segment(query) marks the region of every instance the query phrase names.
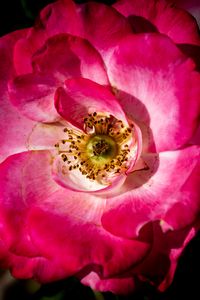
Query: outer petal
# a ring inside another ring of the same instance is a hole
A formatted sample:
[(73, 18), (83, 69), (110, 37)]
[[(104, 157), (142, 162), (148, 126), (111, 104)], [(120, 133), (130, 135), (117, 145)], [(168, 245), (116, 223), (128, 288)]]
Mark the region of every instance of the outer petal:
[(34, 55), (32, 59), (32, 63), (34, 71), (38, 71), (46, 73), (52, 73), (58, 81), (63, 82), (63, 79), (66, 79), (70, 77), (82, 77), (87, 78), (96, 82), (103, 85), (108, 85), (108, 80), (105, 68), (104, 63), (100, 55), (91, 45), (88, 41), (79, 37), (66, 34), (58, 34), (48, 39), (42, 48), (39, 49)]
[(157, 151), (163, 151), (171, 149), (175, 149), (186, 143), (192, 136), (197, 126), (200, 109), (200, 75), (194, 71), (195, 66), (192, 61), (183, 55), (168, 38), (155, 34), (140, 34), (123, 39), (115, 50), (107, 66), (108, 70), (108, 75), (112, 85), (116, 87), (119, 91), (117, 97), (119, 98), (124, 110), (132, 119), (136, 119), (148, 125), (149, 124), (152, 131), (152, 136), (150, 136), (150, 149), (154, 150), (153, 144), (155, 144)]
[(83, 77), (94, 80), (99, 83), (104, 84), (108, 84), (108, 80), (102, 59), (98, 53), (87, 41), (77, 37), (73, 37), (65, 34), (61, 34), (51, 38), (44, 45), (33, 57), (33, 73), (19, 76), (12, 81), (9, 86), (9, 90), (12, 103), (18, 108), (21, 113), (30, 118), (42, 122), (54, 122), (60, 119), (56, 111), (54, 105), (54, 94), (58, 86), (62, 86), (65, 79), (72, 77)]
[(197, 217), (199, 213), (200, 204), (199, 193), (200, 171), (200, 165), (198, 164), (197, 164), (191, 175), (189, 177), (181, 189), (176, 194), (172, 196), (172, 202), (174, 202), (174, 204), (169, 210), (166, 214), (163, 220), (165, 225), (165, 222), (171, 227), (174, 229), (178, 229), (186, 226), (192, 223)]
[(22, 31), (18, 31), (8, 35), (0, 39), (0, 67), (1, 71), (0, 76), (0, 88), (1, 92), (0, 101), (0, 122), (1, 130), (0, 153), (0, 161), (12, 154), (23, 151), (27, 149), (27, 141), (28, 137), (36, 123), (21, 116), (15, 108), (11, 106), (10, 102), (8, 99), (7, 86), (7, 82), (10, 78), (14, 76), (15, 72), (13, 66), (13, 56), (12, 58), (13, 50), (13, 46), (17, 40), (25, 35), (27, 31), (23, 29)]
[(26, 75), (20, 76), (14, 79), (14, 81), (10, 82), (9, 87), (9, 93), (10, 99), (12, 103), (19, 111), (23, 115), (33, 120), (41, 122), (54, 122), (59, 121), (60, 116), (57, 113), (53, 105), (54, 101), (54, 95), (56, 88), (56, 81), (51, 75), (47, 74), (30, 74)]
[(104, 279), (100, 279), (98, 275), (94, 272), (92, 272), (83, 278), (81, 282), (86, 285), (90, 286), (93, 289), (99, 291), (105, 292), (109, 291), (115, 294), (120, 295), (126, 295), (131, 293), (135, 289), (135, 285), (134, 278), (120, 278)]
[(25, 278), (34, 276), (39, 280), (43, 282), (62, 278), (73, 275), (77, 273), (86, 275), (90, 271), (95, 270), (103, 277), (111, 276), (122, 272), (131, 266), (141, 261), (148, 252), (150, 245), (144, 242), (128, 240), (116, 237), (105, 231), (101, 226), (100, 220), (105, 204), (105, 200), (92, 196), (78, 194), (59, 187), (51, 178), (51, 155), (45, 151), (34, 151), (12, 156), (7, 159), (0, 167), (1, 195), (0, 201), (1, 215), (1, 236), (4, 241), (6, 247), (12, 253), (19, 256), (19, 259), (13, 259), (7, 254), (14, 275)]
[(186, 10), (193, 15), (196, 19), (199, 26), (200, 26), (200, 4), (198, 0), (175, 0), (171, 1), (169, 0), (169, 2), (175, 3), (177, 6), (178, 7), (182, 8)]
[[(130, 25), (122, 15), (112, 8), (101, 3), (97, 3), (93, 2), (84, 4), (76, 4), (71, 0), (61, 0), (47, 6), (41, 13), (40, 18), (35, 27), (31, 29), (26, 39), (19, 41), (15, 48), (15, 56), (16, 68), (19, 74), (31, 72), (31, 58), (34, 52), (43, 45), (45, 40), (54, 35), (61, 33), (66, 33), (85, 38), (90, 41), (92, 45), (102, 53), (107, 53), (112, 46), (117, 43), (119, 39), (132, 31)], [(23, 64), (20, 63), (23, 56)]]
[[(188, 230), (187, 234), (182, 244), (175, 248), (170, 251), (170, 266), (169, 270), (164, 279), (159, 286), (159, 290), (162, 291), (163, 291), (171, 284), (175, 273), (179, 258), (185, 248), (195, 235), (196, 233), (194, 228), (190, 228), (192, 229)], [(175, 239), (177, 238), (177, 234), (181, 235), (180, 234), (180, 232), (175, 232), (171, 234), (174, 235), (175, 235)]]
[[(194, 19), (185, 11), (177, 8), (169, 3), (179, 2), (181, 3), (180, 7), (188, 6), (195, 10), (192, 6), (191, 1), (176, 1), (154, 0), (135, 0), (118, 0), (113, 6), (121, 13), (128, 18), (129, 21), (132, 26), (134, 32), (154, 32), (158, 31), (168, 36), (176, 43), (182, 43), (187, 44), (200, 45), (200, 39), (197, 25)], [(182, 2), (188, 2), (185, 4)]]
[[(139, 234), (139, 231), (145, 223), (149, 221), (162, 220), (175, 205), (179, 205), (180, 197), (175, 198), (183, 185), (182, 193), (184, 190), (184, 184), (192, 174), (192, 173), (198, 162), (200, 153), (198, 148), (194, 146), (182, 150), (170, 152), (162, 152), (154, 161), (152, 155), (143, 158), (149, 169), (148, 171), (137, 171), (128, 177), (125, 185), (127, 184), (126, 188), (131, 188), (118, 196), (108, 200), (107, 212), (105, 212), (102, 218), (102, 223), (105, 228), (113, 233), (121, 236), (132, 237)], [(195, 210), (191, 213), (194, 218), (199, 211), (199, 199), (187, 197), (188, 192), (186, 188), (185, 193), (181, 199), (183, 207), (188, 205), (188, 200), (190, 204), (189, 206)], [(192, 194), (197, 192), (196, 189), (195, 183), (190, 192)], [(180, 227), (184, 226), (188, 224), (186, 219), (186, 223), (184, 222), (179, 224)], [(189, 222), (195, 221), (190, 218)], [(179, 226), (176, 222), (176, 228)], [(177, 217), (179, 213), (177, 209)], [(187, 182), (185, 187), (187, 187)]]
[(82, 78), (75, 79), (70, 79), (65, 82), (65, 89), (63, 88), (58, 89), (55, 98), (55, 105), (60, 115), (66, 120), (78, 128), (83, 129), (83, 121), (85, 117), (87, 117), (88, 113), (98, 112), (100, 113), (112, 115), (116, 118), (123, 121), (127, 125), (127, 121), (125, 115), (120, 105), (115, 97), (111, 92), (109, 88), (105, 87), (94, 82), (90, 80)]
[(144, 280), (148, 280), (152, 284), (158, 286), (160, 290), (164, 291), (171, 283), (173, 279), (175, 270), (180, 256), (183, 250), (190, 240), (194, 237), (195, 233), (195, 228), (185, 228), (181, 230), (175, 231), (170, 231), (166, 233), (163, 233), (157, 221), (156, 222), (147, 224), (147, 228), (143, 228), (141, 236), (145, 237), (145, 230), (148, 231), (148, 236), (150, 232), (148, 227), (152, 227), (153, 237), (152, 246), (151, 251), (144, 261), (133, 269), (133, 274), (139, 274), (139, 277)]

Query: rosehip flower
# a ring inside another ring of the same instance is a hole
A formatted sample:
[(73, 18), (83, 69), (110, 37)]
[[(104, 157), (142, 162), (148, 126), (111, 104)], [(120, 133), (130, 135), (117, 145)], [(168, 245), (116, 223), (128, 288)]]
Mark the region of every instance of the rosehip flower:
[(200, 78), (197, 55), (186, 51), (182, 45), (190, 45), (199, 51), (200, 39), (196, 22), (188, 13), (162, 1), (147, 0), (133, 1), (119, 0), (112, 7), (97, 3), (76, 4), (70, 0), (61, 0), (47, 6), (42, 12), (34, 27), (9, 34), (0, 40), (1, 72), (0, 82), (1, 96), (1, 116), (0, 179), (1, 185), (0, 208), (0, 247), (1, 267), (10, 268), (12, 275), (18, 278), (34, 278), (42, 283), (74, 276), (78, 277), (83, 283), (101, 291), (110, 291), (121, 294), (133, 291), (139, 283), (147, 281), (163, 290), (171, 283), (179, 256), (198, 228), (199, 202), (198, 182), (199, 178), (199, 144), (197, 132), (200, 106)]

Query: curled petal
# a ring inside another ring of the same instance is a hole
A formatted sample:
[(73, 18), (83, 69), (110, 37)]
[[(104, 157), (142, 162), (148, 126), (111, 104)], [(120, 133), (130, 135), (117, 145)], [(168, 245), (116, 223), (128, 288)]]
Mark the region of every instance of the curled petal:
[(104, 279), (100, 279), (97, 273), (93, 272), (91, 272), (81, 280), (82, 283), (89, 286), (93, 289), (98, 291), (105, 292), (110, 291), (115, 294), (120, 295), (127, 295), (131, 293), (135, 288), (135, 282), (134, 278), (116, 278), (108, 279), (110, 278)]
[(66, 120), (78, 128), (83, 129), (83, 122), (84, 118), (88, 116), (88, 113), (101, 112), (104, 116), (105, 114), (112, 115), (117, 119), (122, 120), (126, 126), (128, 123), (124, 113), (120, 105), (115, 97), (112, 93), (109, 88), (98, 84), (90, 80), (82, 78), (75, 79), (70, 79), (65, 82), (65, 88), (58, 88), (55, 98), (55, 106), (59, 114)]

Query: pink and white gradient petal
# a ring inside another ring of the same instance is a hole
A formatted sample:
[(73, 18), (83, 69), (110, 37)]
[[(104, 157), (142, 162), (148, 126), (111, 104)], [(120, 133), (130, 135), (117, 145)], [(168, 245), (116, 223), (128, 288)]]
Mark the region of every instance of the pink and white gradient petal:
[(77, 37), (70, 36), (66, 34), (60, 34), (47, 40), (43, 47), (36, 52), (32, 59), (33, 71), (32, 73), (21, 75), (12, 80), (9, 85), (9, 91), (11, 102), (22, 114), (31, 119), (41, 122), (57, 122), (60, 118), (54, 106), (54, 95), (57, 88), (63, 86), (66, 79), (73, 77), (82, 77), (94, 80), (97, 82), (106, 85), (108, 84), (108, 80), (103, 61), (98, 53), (87, 41)]
[(0, 67), (1, 71), (0, 76), (0, 87), (1, 91), (0, 104), (0, 125), (1, 129), (0, 152), (0, 161), (2, 161), (11, 154), (16, 153), (27, 150), (27, 140), (29, 135), (31, 134), (32, 130), (37, 123), (26, 118), (21, 115), (11, 104), (9, 100), (9, 96), (7, 90), (7, 84), (8, 80), (15, 76), (15, 72), (13, 64), (13, 48), (16, 41), (23, 37), (27, 34), (27, 30), (21, 30), (0, 38)]
[[(114, 234), (131, 238), (137, 236), (143, 225), (150, 221), (162, 220), (180, 199), (176, 198), (177, 194), (182, 187), (184, 192), (184, 185), (192, 174), (198, 163), (200, 152), (199, 147), (193, 146), (180, 150), (160, 153), (159, 158), (155, 155), (151, 154), (142, 157), (149, 168), (149, 170), (136, 171), (129, 175), (124, 185), (124, 194), (122, 189), (120, 195), (107, 200), (107, 205), (106, 210), (102, 218), (102, 223), (105, 228)], [(190, 201), (192, 207), (198, 207), (199, 200), (195, 198), (197, 202), (193, 204), (194, 199), (189, 199), (186, 194), (181, 198), (186, 201), (185, 205), (188, 205), (188, 201)], [(193, 193), (192, 188), (190, 193)]]
[[(152, 132), (150, 137), (149, 146), (149, 150), (160, 152), (161, 151), (174, 150), (184, 145), (193, 135), (197, 127), (200, 109), (200, 75), (196, 72), (194, 62), (180, 52), (180, 51), (167, 37), (156, 34), (139, 34), (134, 36), (130, 36), (119, 43), (112, 55), (108, 64), (107, 63), (108, 74), (111, 84), (119, 90), (119, 97), (116, 90), (116, 96), (119, 100), (121, 105), (127, 116), (134, 120), (142, 122), (149, 125)], [(126, 95), (124, 98), (123, 93)]]

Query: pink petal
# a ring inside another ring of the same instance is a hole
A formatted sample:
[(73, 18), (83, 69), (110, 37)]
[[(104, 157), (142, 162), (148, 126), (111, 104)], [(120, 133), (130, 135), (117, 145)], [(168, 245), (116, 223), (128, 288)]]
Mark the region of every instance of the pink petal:
[(17, 107), (22, 114), (34, 120), (42, 122), (54, 122), (60, 119), (54, 107), (54, 94), (57, 87), (62, 86), (67, 78), (74, 77), (83, 77), (94, 80), (102, 84), (108, 84), (108, 80), (102, 59), (95, 49), (91, 47), (87, 41), (77, 37), (73, 37), (65, 34), (61, 34), (47, 40), (45, 44), (33, 57), (33, 73), (19, 76), (12, 81), (9, 86), (9, 90), (12, 103)]
[(198, 73), (194, 71), (195, 66), (192, 61), (183, 55), (168, 38), (155, 34), (138, 34), (124, 39), (115, 50), (107, 66), (109, 78), (113, 86), (116, 86), (119, 91), (116, 95), (127, 115), (132, 119), (138, 120), (146, 124), (153, 131), (149, 133), (151, 151), (155, 149), (155, 145), (158, 152), (173, 149), (180, 147), (188, 141), (192, 136), (197, 127), (200, 108), (200, 77)]
[[(174, 249), (171, 249), (170, 254), (170, 266), (169, 270), (164, 279), (160, 284), (159, 286), (159, 290), (162, 291), (166, 290), (166, 289), (172, 282), (176, 269), (178, 262), (178, 260), (184, 249), (187, 245), (192, 239), (195, 235), (196, 233), (194, 228), (190, 228), (192, 229), (188, 230), (184, 240), (182, 244), (177, 247), (174, 247)], [(176, 235), (175, 240), (177, 236), (178, 233), (180, 236), (181, 232), (175, 232)]]
[(99, 53), (92, 47), (88, 41), (79, 37), (69, 35), (65, 34), (60, 34), (55, 36), (48, 39), (42, 48), (35, 53), (32, 60), (33, 70), (46, 73), (53, 73), (54, 77), (60, 82), (68, 78), (73, 77), (82, 77), (87, 78), (96, 82), (103, 85), (108, 85), (108, 80), (104, 64), (102, 59)]
[[(34, 52), (42, 46), (45, 40), (46, 40), (50, 37), (60, 33), (67, 33), (87, 39), (94, 47), (104, 54), (108, 52), (110, 47), (117, 43), (119, 39), (125, 36), (126, 34), (131, 32), (131, 27), (124, 17), (117, 12), (113, 8), (103, 4), (94, 2), (82, 4), (76, 4), (70, 0), (61, 0), (47, 6), (40, 14), (40, 18), (33, 29), (30, 30), (26, 38), (19, 41), (15, 48), (15, 58), (16, 68), (19, 74), (31, 72), (31, 58)], [(21, 62), (23, 57), (23, 64)]]
[(199, 0), (175, 0), (171, 1), (169, 0), (167, 1), (172, 2), (176, 4), (178, 8), (179, 7), (182, 8), (186, 10), (193, 15), (196, 19), (199, 26), (200, 26), (200, 5)]
[(26, 34), (26, 30), (21, 30), (8, 35), (0, 39), (0, 67), (1, 71), (0, 76), (0, 88), (1, 92), (0, 105), (0, 122), (1, 130), (0, 153), (0, 159), (1, 161), (11, 154), (27, 150), (27, 142), (28, 138), (31, 133), (33, 128), (36, 124), (36, 123), (20, 115), (16, 109), (11, 105), (9, 99), (8, 101), (7, 81), (16, 74), (13, 67), (13, 56), (12, 58), (13, 51), (13, 47), (15, 43), (18, 39), (22, 37)]
[[(102, 277), (109, 276), (120, 273), (136, 263), (142, 260), (149, 250), (149, 244), (134, 240), (133, 241), (119, 238), (112, 235), (104, 230), (101, 226), (101, 218), (105, 205), (105, 199), (86, 194), (82, 195), (61, 188), (55, 183), (51, 177), (51, 169), (52, 157), (48, 151), (33, 151), (11, 156), (6, 161), (0, 165), (0, 170), (1, 192), (0, 204), (3, 228), (0, 236), (6, 236), (5, 245), (13, 255), (18, 255), (20, 259), (16, 259), (7, 255), (13, 275), (22, 278), (28, 278), (33, 276), (43, 282), (59, 279), (76, 274), (78, 272), (86, 275), (85, 271), (97, 270)], [(98, 243), (98, 247), (94, 246)]]
[[(123, 15), (127, 17), (129, 21), (132, 26), (134, 32), (154, 32), (158, 31), (168, 36), (176, 43), (182, 43), (187, 44), (200, 45), (200, 40), (197, 26), (195, 21), (189, 14), (182, 10), (175, 7), (172, 3), (179, 1), (143, 0), (135, 0), (137, 1), (129, 0), (118, 0), (113, 6)], [(187, 4), (182, 0), (180, 0), (180, 7), (189, 6), (187, 7), (192, 7), (191, 1), (184, 1), (188, 3)]]
[(167, 212), (163, 220), (164, 221), (170, 226), (174, 229), (179, 229), (185, 227), (193, 222), (197, 217), (199, 213), (200, 202), (199, 195), (200, 170), (200, 167), (198, 163), (197, 165), (181, 189), (174, 195), (172, 195), (172, 199), (170, 200), (175, 203), (174, 204)]
[[(146, 225), (146, 227), (151, 227), (151, 234), (149, 228), (142, 228), (148, 231), (148, 235), (153, 234), (152, 246), (151, 251), (147, 257), (137, 266), (132, 270), (132, 274), (138, 274), (140, 279), (145, 281), (148, 280), (152, 284), (158, 287), (163, 291), (168, 288), (172, 281), (179, 257), (184, 249), (188, 243), (194, 236), (195, 232), (195, 228), (185, 228), (181, 230), (174, 231), (170, 231), (167, 233), (163, 233), (157, 221)], [(141, 233), (141, 237), (145, 235), (145, 232)]]
[(104, 292), (108, 292), (109, 291), (117, 295), (127, 295), (131, 293), (135, 289), (135, 285), (134, 278), (122, 278), (100, 279), (96, 272), (92, 272), (83, 278), (81, 282), (86, 285), (90, 286), (93, 290)]
[(190, 144), (195, 144), (200, 145), (200, 123), (194, 135), (190, 141)]
[(54, 122), (59, 121), (60, 117), (57, 113), (54, 107), (54, 95), (56, 88), (57, 83), (53, 77), (49, 74), (27, 74), (29, 75), (24, 75), (16, 77), (9, 85), (9, 93), (10, 99), (13, 105), (18, 109), (20, 113), (33, 120), (41, 122)]
[(83, 129), (83, 122), (84, 118), (88, 116), (89, 113), (99, 112), (100, 113), (112, 115), (116, 118), (123, 121), (126, 126), (127, 123), (126, 118), (124, 113), (120, 105), (117, 100), (108, 88), (104, 86), (98, 84), (90, 80), (82, 78), (75, 79), (70, 79), (65, 82), (65, 88), (58, 88), (55, 98), (55, 106), (59, 114), (66, 120), (78, 128)]
[[(138, 235), (140, 228), (149, 221), (160, 220), (165, 219), (165, 215), (171, 210), (176, 203), (180, 203), (180, 197), (175, 197), (180, 190), (186, 193), (181, 195), (181, 200), (183, 207), (189, 205), (193, 211), (192, 215), (194, 218), (199, 211), (198, 204), (199, 203), (196, 197), (189, 200), (187, 197), (188, 191), (191, 187), (191, 195), (195, 195), (197, 186), (191, 184), (184, 188), (184, 186), (197, 164), (199, 159), (199, 151), (198, 147), (193, 146), (184, 149), (171, 152), (163, 152), (158, 156), (151, 154), (142, 157), (149, 168), (149, 170), (143, 170), (134, 172), (133, 174), (128, 176), (124, 186), (124, 194), (122, 190), (120, 195), (109, 199), (107, 209), (102, 218), (102, 223), (105, 228), (116, 235), (130, 237)], [(193, 221), (190, 216), (189, 220), (176, 225), (178, 227)], [(176, 209), (178, 218), (179, 213)], [(173, 218), (175, 220), (175, 214)]]

